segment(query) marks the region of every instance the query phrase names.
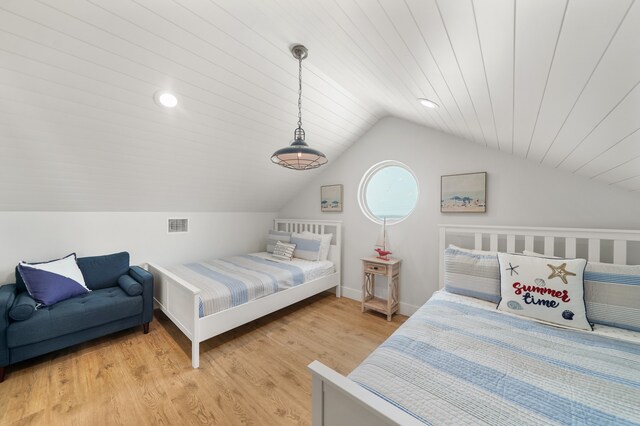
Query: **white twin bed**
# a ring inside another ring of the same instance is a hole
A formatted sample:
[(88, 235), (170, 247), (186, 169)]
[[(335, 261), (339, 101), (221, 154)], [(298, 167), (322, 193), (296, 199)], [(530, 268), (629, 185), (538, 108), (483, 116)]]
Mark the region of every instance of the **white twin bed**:
[[(402, 326), (346, 378), (317, 361), (309, 365), (312, 375), (313, 425), (390, 425), (445, 424), (532, 425), (553, 424), (640, 425), (640, 332), (597, 324), (592, 332), (551, 326), (528, 318), (498, 311), (495, 303), (448, 292), (442, 288)], [(640, 231), (452, 226), (440, 226), (440, 287), (453, 278), (463, 269), (459, 266), (445, 268), (444, 251), (450, 241), (459, 245), (471, 240), (471, 248), (481, 250), (485, 236), (492, 251), (543, 251), (546, 256), (557, 255), (571, 257), (581, 254), (592, 262), (599, 262), (606, 257), (621, 265), (626, 264), (631, 250), (639, 250)], [(610, 273), (585, 273), (585, 288), (588, 279), (606, 291), (594, 295), (609, 303), (618, 304), (624, 314), (609, 312), (611, 318), (630, 323), (634, 329), (640, 325), (640, 269), (623, 267), (633, 272), (629, 276)], [(481, 282), (488, 274), (483, 270), (476, 275)], [(612, 294), (626, 294), (623, 299), (607, 298)], [(475, 252), (468, 252), (470, 256), (492, 256)]]
[(154, 276), (154, 298), (158, 306), (192, 342), (192, 367), (199, 367), (199, 343), (234, 328), (331, 288), (335, 288), (336, 296), (340, 296), (342, 222), (276, 219), (273, 230), (288, 233), (299, 233), (308, 232), (318, 235), (332, 235), (326, 260), (313, 261), (295, 258), (289, 261), (279, 260), (269, 253), (263, 252), (165, 267), (150, 263), (146, 267)]

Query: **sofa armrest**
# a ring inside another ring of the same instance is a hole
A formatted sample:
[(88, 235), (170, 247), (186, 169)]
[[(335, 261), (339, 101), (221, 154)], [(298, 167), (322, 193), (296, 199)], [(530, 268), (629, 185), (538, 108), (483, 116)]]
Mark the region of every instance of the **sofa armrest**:
[(153, 275), (147, 271), (138, 266), (131, 266), (129, 270), (129, 275), (135, 280), (143, 286), (143, 290), (142, 294), (143, 300), (143, 323), (151, 322), (153, 318)]
[(9, 365), (10, 361), (6, 335), (9, 322), (9, 311), (14, 302), (17, 290), (15, 284), (9, 284), (0, 286), (0, 368)]

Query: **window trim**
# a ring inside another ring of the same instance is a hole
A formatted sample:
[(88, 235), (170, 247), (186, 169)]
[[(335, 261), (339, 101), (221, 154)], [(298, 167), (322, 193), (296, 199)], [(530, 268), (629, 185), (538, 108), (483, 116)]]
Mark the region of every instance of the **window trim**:
[(405, 164), (396, 160), (385, 160), (375, 164), (365, 172), (360, 182), (358, 189), (358, 202), (361, 210), (367, 218), (377, 224), (383, 224), (383, 220), (374, 215), (366, 204), (365, 196), (366, 188), (370, 180), (376, 173), (384, 168), (394, 166), (401, 167), (410, 173), (413, 177), (416, 183), (416, 202), (412, 209), (402, 218), (387, 219), (386, 224), (391, 225), (399, 223), (403, 221), (413, 213), (417, 207), (420, 196), (420, 191), (418, 178), (411, 168)]

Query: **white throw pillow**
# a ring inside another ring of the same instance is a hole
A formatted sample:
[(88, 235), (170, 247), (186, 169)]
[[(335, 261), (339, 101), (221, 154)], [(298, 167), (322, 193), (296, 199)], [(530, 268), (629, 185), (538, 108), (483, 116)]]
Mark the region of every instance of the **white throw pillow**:
[(584, 298), (583, 276), (586, 263), (585, 259), (569, 259), (536, 257), (514, 254), (498, 253), (501, 278), (501, 300), (498, 306), (499, 310), (540, 320), (565, 327), (591, 331), (592, 328), (587, 319)]

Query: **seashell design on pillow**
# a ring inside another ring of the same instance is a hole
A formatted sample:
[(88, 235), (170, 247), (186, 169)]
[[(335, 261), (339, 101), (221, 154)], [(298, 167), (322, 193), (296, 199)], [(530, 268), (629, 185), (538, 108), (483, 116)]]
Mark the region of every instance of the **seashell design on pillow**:
[(514, 301), (510, 301), (506, 303), (508, 307), (513, 310), (520, 310), (524, 309), (522, 307), (518, 302)]
[(569, 310), (564, 310), (562, 314), (562, 317), (567, 320), (573, 320), (574, 314), (573, 312)]
[(546, 283), (544, 279), (540, 278), (536, 278), (535, 280), (535, 284), (542, 287), (546, 286)]

